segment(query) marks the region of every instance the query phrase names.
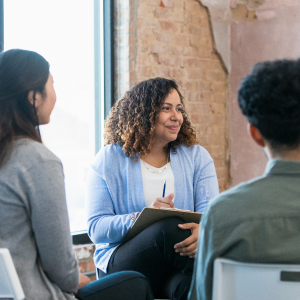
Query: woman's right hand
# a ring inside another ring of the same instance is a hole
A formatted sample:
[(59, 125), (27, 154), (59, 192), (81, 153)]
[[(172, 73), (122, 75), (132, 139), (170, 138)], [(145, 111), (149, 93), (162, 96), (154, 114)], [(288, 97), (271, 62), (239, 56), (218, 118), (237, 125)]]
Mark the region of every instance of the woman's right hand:
[(168, 208), (174, 208), (174, 204), (172, 200), (173, 200), (174, 196), (173, 192), (166, 197), (164, 197), (156, 198), (156, 199), (152, 204), (150, 207), (155, 208), (161, 208), (159, 207)]

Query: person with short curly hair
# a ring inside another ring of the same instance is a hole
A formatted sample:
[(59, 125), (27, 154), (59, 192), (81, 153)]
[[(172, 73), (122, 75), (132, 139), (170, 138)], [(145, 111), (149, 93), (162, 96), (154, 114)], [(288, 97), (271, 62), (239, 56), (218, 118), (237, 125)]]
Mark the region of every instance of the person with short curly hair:
[[(263, 175), (241, 184), (221, 194), (208, 204), (205, 216), (202, 218), (199, 239), (200, 246), (198, 250), (194, 273), (189, 300), (213, 300), (213, 272), (215, 259), (220, 257), (242, 262), (280, 264), (300, 264), (299, 252), (300, 244), (300, 128), (300, 60), (277, 60), (256, 64), (251, 73), (244, 78), (238, 91), (238, 101), (242, 112), (248, 121), (248, 131), (255, 143), (263, 149), (268, 159), (267, 165)], [(248, 286), (254, 291), (251, 295), (253, 299), (262, 299), (259, 295), (253, 286)], [(270, 299), (276, 299), (277, 295), (271, 289), (267, 290)]]
[(87, 184), (88, 233), (96, 245), (95, 258), (99, 278), (120, 270), (138, 270), (148, 278), (156, 298), (186, 299), (190, 284), (194, 258), (197, 247), (199, 223), (185, 223), (181, 218), (167, 218), (155, 223), (127, 242), (122, 241), (144, 207), (160, 208), (158, 207), (183, 209), (202, 213), (211, 199), (218, 194), (218, 184), (213, 160), (207, 151), (198, 144), (196, 134), (185, 111), (185, 102), (175, 81), (163, 78), (155, 78), (141, 82), (125, 93), (124, 97), (115, 103), (106, 122), (105, 135), (106, 146), (98, 153), (88, 175)]

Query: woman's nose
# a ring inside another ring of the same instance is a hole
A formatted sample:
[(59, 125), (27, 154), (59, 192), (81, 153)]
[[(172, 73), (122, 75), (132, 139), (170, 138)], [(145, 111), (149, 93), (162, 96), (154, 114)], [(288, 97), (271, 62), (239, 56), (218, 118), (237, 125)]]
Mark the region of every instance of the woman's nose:
[(173, 109), (171, 115), (171, 119), (173, 120), (177, 120), (179, 116), (179, 112), (177, 110)]

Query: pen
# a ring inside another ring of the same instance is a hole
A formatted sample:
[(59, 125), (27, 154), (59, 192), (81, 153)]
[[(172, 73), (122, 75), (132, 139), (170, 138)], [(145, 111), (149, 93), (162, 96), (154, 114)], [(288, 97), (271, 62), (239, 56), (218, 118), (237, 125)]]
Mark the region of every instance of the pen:
[(162, 197), (166, 196), (165, 195), (166, 181), (166, 179), (164, 183), (164, 184)]

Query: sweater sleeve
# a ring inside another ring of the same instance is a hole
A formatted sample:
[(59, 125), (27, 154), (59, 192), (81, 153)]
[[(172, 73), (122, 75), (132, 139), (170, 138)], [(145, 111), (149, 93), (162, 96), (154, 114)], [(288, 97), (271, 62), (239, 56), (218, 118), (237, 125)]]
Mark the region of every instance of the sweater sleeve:
[(79, 280), (79, 274), (78, 263), (73, 252), (72, 247), (67, 208), (65, 194), (63, 168), (60, 162), (52, 160), (46, 160), (36, 164), (27, 171), (24, 177), (26, 188), (28, 192), (28, 199), (30, 199), (30, 206), (29, 213), (31, 216), (32, 228), (38, 252), (41, 265), (45, 273), (51, 281), (57, 285), (63, 292), (72, 293), (76, 293)]
[(123, 239), (133, 224), (137, 214), (137, 212), (132, 212), (132, 214), (116, 214), (112, 198), (107, 186), (106, 182), (94, 168), (91, 168), (88, 174), (86, 192), (86, 206), (88, 217), (88, 233), (92, 241), (97, 244), (102, 243), (121, 243)]
[(196, 159), (195, 165), (200, 167), (197, 167), (196, 176), (196, 180), (194, 192), (195, 206), (195, 211), (203, 213), (207, 206), (208, 202), (219, 194), (219, 189), (217, 177), (215, 168), (213, 160), (207, 150), (201, 147)]

